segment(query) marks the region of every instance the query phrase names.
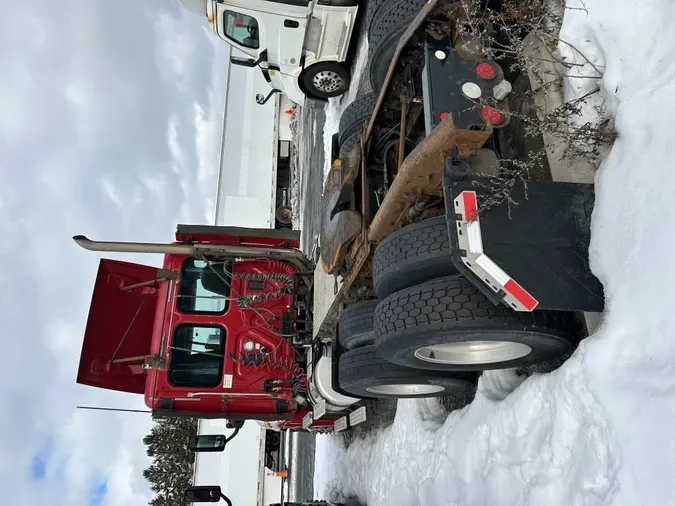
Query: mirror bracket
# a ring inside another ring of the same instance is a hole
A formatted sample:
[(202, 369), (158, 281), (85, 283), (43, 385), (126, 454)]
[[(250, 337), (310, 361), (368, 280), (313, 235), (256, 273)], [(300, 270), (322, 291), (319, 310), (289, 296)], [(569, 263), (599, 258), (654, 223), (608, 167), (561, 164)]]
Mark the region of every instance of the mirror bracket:
[(230, 60), (231, 64), (236, 65), (247, 67), (254, 67), (267, 60), (267, 49), (261, 51), (257, 60), (250, 58), (241, 58), (231, 55)]

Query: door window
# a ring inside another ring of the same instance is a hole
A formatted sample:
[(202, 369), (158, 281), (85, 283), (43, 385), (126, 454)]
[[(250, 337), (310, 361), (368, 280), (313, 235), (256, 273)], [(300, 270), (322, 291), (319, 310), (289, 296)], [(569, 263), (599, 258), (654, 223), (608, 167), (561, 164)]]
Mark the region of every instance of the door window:
[(191, 387), (210, 388), (218, 386), (221, 382), (224, 362), (225, 334), (223, 327), (188, 325), (181, 325), (175, 330), (168, 373), (170, 383), (177, 387)]
[(226, 36), (241, 46), (252, 49), (259, 49), (259, 26), (256, 19), (248, 15), (227, 10), (223, 14), (224, 28)]
[(181, 278), (179, 291), (178, 308), (182, 313), (197, 314), (224, 314), (227, 310), (230, 293), (230, 263), (219, 261), (207, 262), (193, 258), (187, 258), (183, 263), (181, 271)]

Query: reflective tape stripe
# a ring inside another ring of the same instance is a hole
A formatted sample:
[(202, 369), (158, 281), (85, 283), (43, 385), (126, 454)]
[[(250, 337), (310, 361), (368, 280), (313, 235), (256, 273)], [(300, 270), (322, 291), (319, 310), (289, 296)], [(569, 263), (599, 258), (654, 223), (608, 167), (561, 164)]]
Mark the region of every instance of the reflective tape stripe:
[(501, 268), (490, 259), (487, 255), (484, 254), (476, 259), (476, 263), (482, 267), (488, 274), (494, 278), (498, 285), (504, 287), (511, 279)]
[(513, 279), (509, 279), (509, 280), (504, 286), (505, 290), (509, 293), (529, 311), (531, 311), (538, 305), (538, 301), (535, 299), (525, 290), (517, 283)]
[[(517, 310), (533, 311), (539, 302), (483, 252), (482, 235), (478, 210), (477, 195), (475, 191), (463, 191), (455, 201), (455, 205), (462, 217), (462, 222), (458, 222), (460, 247), (466, 249), (468, 257), (485, 273), (477, 272), (476, 267), (470, 263), (468, 258), (463, 258), (464, 262), (482, 281), (486, 281), (493, 291), (499, 291), (498, 286), (507, 293), (506, 301)], [(462, 228), (466, 233), (466, 238), (462, 239)], [(489, 278), (484, 280), (484, 273)]]

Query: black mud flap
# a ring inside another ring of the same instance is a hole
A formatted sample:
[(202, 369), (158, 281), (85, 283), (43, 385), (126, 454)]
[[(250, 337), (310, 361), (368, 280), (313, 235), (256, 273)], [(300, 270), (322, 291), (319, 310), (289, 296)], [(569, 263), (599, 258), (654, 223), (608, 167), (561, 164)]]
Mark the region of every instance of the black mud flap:
[(443, 181), (447, 222), (453, 263), (459, 271), (488, 297), (495, 304), (503, 303), (517, 311), (531, 311), (535, 309), (600, 312), (604, 309), (603, 286), (590, 270), (588, 254), (591, 215), (594, 204), (594, 185), (545, 181), (518, 182), (510, 195), (513, 203), (495, 204), (495, 191), (488, 178), (459, 175), (449, 162), (444, 172)]

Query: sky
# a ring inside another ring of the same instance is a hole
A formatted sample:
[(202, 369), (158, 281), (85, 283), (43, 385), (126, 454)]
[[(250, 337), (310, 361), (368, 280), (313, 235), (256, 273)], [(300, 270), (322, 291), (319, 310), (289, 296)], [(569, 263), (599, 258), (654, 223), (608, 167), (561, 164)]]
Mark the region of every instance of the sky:
[[(0, 22), (0, 203), (0, 313), (2, 324), (3, 365), (0, 369), (0, 486), (3, 491), (2, 503), (17, 506), (56, 504), (68, 506), (120, 506), (145, 504), (152, 497), (140, 473), (149, 464), (141, 441), (151, 423), (148, 415), (77, 411), (76, 404), (144, 409), (142, 398), (76, 385), (74, 379), (99, 255), (79, 249), (70, 238), (81, 233), (93, 239), (141, 241), (172, 241), (176, 223), (213, 223), (228, 51), (227, 45), (215, 38), (202, 18), (179, 8), (175, 0), (33, 0), (29, 2), (2, 0)], [(160, 257), (108, 256), (159, 265)]]

